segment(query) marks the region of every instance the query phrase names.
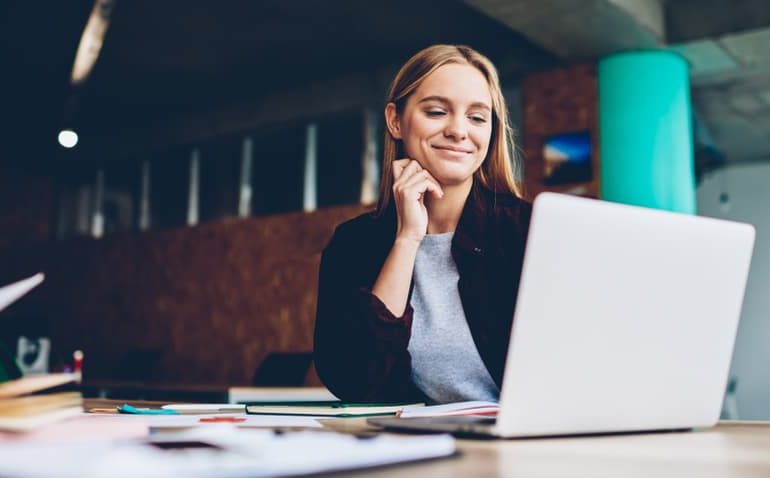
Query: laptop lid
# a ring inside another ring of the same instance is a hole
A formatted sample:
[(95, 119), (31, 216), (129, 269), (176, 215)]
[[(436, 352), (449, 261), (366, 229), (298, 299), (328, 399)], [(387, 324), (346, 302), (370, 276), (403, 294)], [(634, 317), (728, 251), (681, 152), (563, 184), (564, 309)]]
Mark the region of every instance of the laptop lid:
[(504, 378), (495, 433), (502, 436), (525, 436), (689, 428), (714, 425), (719, 416), (748, 273), (755, 233), (751, 225), (624, 205), (552, 193), (542, 193), (535, 201)]

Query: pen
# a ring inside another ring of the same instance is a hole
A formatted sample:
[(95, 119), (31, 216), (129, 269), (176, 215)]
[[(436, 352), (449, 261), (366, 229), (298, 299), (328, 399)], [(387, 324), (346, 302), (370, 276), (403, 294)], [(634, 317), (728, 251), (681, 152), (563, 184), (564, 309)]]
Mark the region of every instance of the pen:
[(116, 414), (119, 413), (119, 412), (116, 406), (112, 408), (92, 408), (88, 410), (88, 413), (112, 413)]
[(133, 414), (156, 415), (179, 415), (179, 412), (174, 410), (155, 409), (145, 408), (139, 408), (126, 404), (117, 407), (117, 412), (125, 414)]

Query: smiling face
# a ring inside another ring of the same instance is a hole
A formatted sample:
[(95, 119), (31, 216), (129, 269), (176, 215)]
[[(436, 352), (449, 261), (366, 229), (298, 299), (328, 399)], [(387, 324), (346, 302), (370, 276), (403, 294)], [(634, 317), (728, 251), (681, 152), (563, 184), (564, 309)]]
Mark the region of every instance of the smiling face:
[(394, 103), (389, 103), (386, 109), (387, 126), (393, 138), (402, 140), (407, 157), (416, 160), (443, 186), (454, 186), (469, 183), (474, 173), (482, 164), (487, 154), (492, 131), (492, 102), (489, 86), (485, 77), (477, 68), (466, 64), (445, 64), (431, 73), (408, 98), (401, 114), (397, 114)]

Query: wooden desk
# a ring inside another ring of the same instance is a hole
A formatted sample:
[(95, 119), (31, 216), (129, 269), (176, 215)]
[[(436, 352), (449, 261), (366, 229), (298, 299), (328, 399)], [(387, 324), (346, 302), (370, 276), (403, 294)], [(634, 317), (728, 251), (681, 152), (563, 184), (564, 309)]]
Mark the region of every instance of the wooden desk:
[[(680, 433), (659, 433), (590, 437), (560, 438), (556, 439), (480, 440), (457, 439), (460, 457), (349, 473), (345, 476), (416, 478), (484, 476), (489, 477), (562, 477), (575, 476), (606, 477), (650, 476), (657, 478), (688, 476), (751, 477), (770, 476), (770, 422), (732, 422), (726, 421), (711, 429)], [(363, 419), (336, 419), (323, 421), (324, 426), (335, 431), (355, 433), (376, 430)], [(87, 400), (87, 406), (104, 406), (117, 401)]]
[[(366, 472), (366, 477), (420, 477), (424, 478), (481, 476), (490, 477), (566, 477), (570, 476), (593, 477), (651, 477), (658, 478), (687, 476), (708, 477), (770, 477), (770, 422), (723, 422), (714, 428), (695, 432), (629, 435), (577, 438), (513, 440), (457, 440), (458, 448), (462, 455), (458, 458), (402, 466)], [(364, 471), (354, 473), (349, 476), (364, 476)]]

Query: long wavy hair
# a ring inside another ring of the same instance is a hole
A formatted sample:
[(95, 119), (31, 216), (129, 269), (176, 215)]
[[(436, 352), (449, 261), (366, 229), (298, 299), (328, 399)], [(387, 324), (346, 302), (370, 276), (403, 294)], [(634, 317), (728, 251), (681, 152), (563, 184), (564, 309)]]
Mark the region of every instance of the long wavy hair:
[[(488, 58), (468, 46), (439, 44), (423, 49), (410, 58), (400, 69), (391, 84), (386, 99), (386, 103), (394, 103), (397, 114), (401, 115), (410, 96), (430, 74), (440, 67), (447, 64), (462, 64), (475, 67), (484, 75), (489, 86), (492, 102), (492, 129), (490, 142), (486, 158), (474, 175), (475, 179), (487, 188), (495, 192), (509, 193), (522, 198), (525, 192), (515, 173), (522, 167), (514, 154), (514, 136), (496, 68)], [(391, 197), (393, 184), (392, 164), (403, 151), (402, 141), (392, 137), (387, 128), (384, 134), (382, 173), (377, 213), (385, 212)]]

